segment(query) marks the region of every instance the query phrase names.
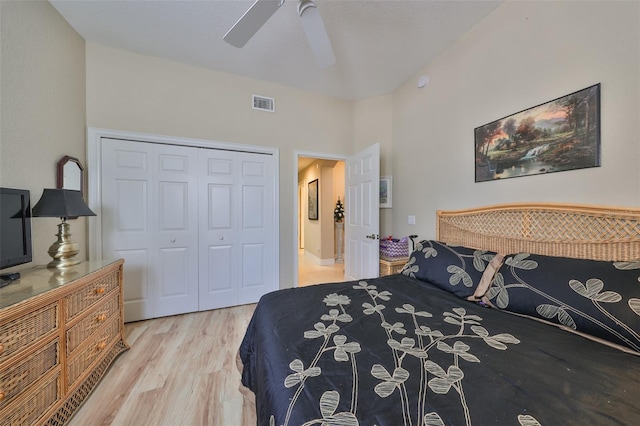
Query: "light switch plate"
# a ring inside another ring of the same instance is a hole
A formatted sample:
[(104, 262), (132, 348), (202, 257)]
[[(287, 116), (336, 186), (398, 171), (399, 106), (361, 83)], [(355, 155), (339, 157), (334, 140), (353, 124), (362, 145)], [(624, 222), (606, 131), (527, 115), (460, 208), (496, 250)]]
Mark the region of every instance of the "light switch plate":
[(413, 215), (409, 215), (408, 218), (408, 224), (411, 225), (415, 225), (416, 223), (416, 217)]

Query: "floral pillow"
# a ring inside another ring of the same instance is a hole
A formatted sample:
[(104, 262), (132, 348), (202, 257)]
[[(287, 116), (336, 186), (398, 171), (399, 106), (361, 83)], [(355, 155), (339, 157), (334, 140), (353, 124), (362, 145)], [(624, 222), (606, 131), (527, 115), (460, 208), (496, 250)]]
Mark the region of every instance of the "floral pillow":
[[(462, 298), (467, 298), (473, 295), (490, 263), (497, 256), (494, 252), (478, 250), (461, 246), (450, 246), (434, 240), (426, 240), (418, 243), (408, 262), (400, 273), (433, 284)], [(489, 270), (496, 272), (492, 265)]]
[(545, 256), (525, 253), (506, 256), (503, 265), (493, 279), (490, 287), (485, 295), (485, 299), (498, 308), (543, 319), (629, 348), (640, 353), (640, 261), (630, 262), (612, 262)]

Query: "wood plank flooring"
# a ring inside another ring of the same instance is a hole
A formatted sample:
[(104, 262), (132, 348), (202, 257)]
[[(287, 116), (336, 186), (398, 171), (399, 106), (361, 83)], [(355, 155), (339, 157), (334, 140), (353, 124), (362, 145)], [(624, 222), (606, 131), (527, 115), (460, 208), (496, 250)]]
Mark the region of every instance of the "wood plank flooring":
[[(256, 305), (236, 307), (167, 317), (125, 324), (126, 340), (132, 348), (118, 357), (98, 386), (71, 420), (70, 426), (120, 425), (125, 426), (167, 426), (182, 425), (247, 426), (256, 424), (254, 406), (245, 403), (239, 390), (240, 376), (236, 364), (236, 353)], [(304, 251), (299, 252), (299, 286), (344, 281), (344, 264), (320, 266), (305, 258)]]
[(98, 386), (70, 422), (70, 426), (99, 425), (153, 426), (186, 425), (242, 426), (256, 424), (253, 405), (243, 403), (243, 397), (239, 390), (240, 376), (236, 366), (236, 353), (256, 305), (246, 305), (237, 307), (194, 313), (125, 324), (126, 340), (132, 348), (118, 357)]

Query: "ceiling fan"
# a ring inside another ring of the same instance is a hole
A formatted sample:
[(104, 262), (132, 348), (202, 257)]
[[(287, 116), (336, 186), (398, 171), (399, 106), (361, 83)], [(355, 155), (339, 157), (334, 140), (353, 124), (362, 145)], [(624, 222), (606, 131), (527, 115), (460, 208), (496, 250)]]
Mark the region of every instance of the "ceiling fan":
[[(336, 60), (325, 26), (315, 4), (312, 0), (299, 0), (297, 8), (301, 23), (318, 65), (322, 68), (328, 68), (334, 65)], [(239, 48), (243, 47), (282, 5), (285, 0), (256, 0), (253, 4), (239, 19), (223, 37), (225, 41), (234, 46)]]

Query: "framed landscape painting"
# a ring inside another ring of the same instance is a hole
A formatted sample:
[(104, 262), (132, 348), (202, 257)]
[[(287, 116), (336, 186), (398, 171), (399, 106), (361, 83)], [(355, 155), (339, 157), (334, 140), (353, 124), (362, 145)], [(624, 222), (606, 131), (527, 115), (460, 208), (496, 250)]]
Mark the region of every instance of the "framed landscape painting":
[(476, 128), (475, 132), (475, 181), (478, 182), (578, 169), (600, 166), (600, 83), (508, 116)]

